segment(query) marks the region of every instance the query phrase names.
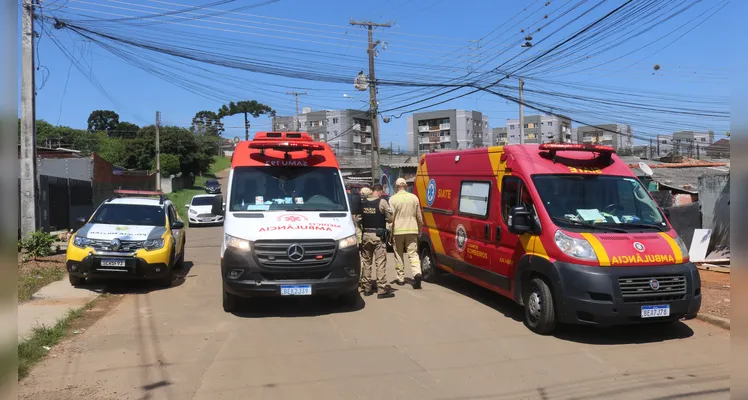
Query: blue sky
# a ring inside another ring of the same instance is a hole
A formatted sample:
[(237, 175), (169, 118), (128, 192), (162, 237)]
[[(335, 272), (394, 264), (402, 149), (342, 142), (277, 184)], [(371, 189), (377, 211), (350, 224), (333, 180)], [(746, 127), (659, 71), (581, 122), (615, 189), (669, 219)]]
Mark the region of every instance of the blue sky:
[[(624, 2), (607, 1), (568, 27), (561, 17), (556, 24), (567, 27), (551, 35), (552, 29), (534, 33), (535, 43), (548, 36), (548, 40), (523, 54), (519, 45), (509, 46), (514, 41), (523, 39), (521, 28), (537, 29), (547, 13), (551, 21), (578, 1), (521, 1), (470, 0), (459, 2), (444, 0), (382, 0), (374, 13), (366, 2), (280, 0), (274, 3), (198, 21), (180, 17), (170, 19), (176, 32), (184, 32), (207, 42), (196, 46), (209, 52), (219, 48), (229, 56), (248, 57), (284, 67), (297, 65), (301, 68), (350, 74), (351, 84), (316, 82), (204, 65), (207, 73), (200, 77), (175, 70), (175, 80), (193, 79), (211, 98), (195, 94), (140, 69), (70, 31), (50, 29), (43, 31), (38, 47), (40, 69), (37, 73), (37, 118), (82, 129), (91, 110), (112, 109), (124, 120), (143, 126), (154, 122), (156, 110), (161, 112), (163, 123), (187, 126), (198, 110), (215, 110), (229, 100), (258, 100), (276, 109), (282, 115), (294, 114), (294, 97), (284, 93), (302, 88), (310, 94), (300, 97), (300, 106), (314, 109), (366, 108), (367, 93), (356, 93), (351, 82), (358, 71), (367, 69), (365, 29), (348, 25), (349, 19), (395, 20), (395, 27), (375, 30), (375, 37), (388, 44), (377, 56), (377, 78), (387, 80), (402, 80), (436, 83), (473, 69), (484, 72), (519, 53), (521, 58), (539, 52)], [(695, 25), (696, 21), (657, 43), (614, 62), (606, 63), (671, 31), (719, 4), (709, 0), (660, 25), (638, 38), (561, 71), (543, 70), (542, 82), (526, 79), (525, 89), (559, 90), (582, 96), (601, 96), (596, 87), (616, 87), (652, 107), (662, 106), (657, 100), (638, 98), (638, 92), (676, 95), (680, 99), (673, 107), (689, 107), (688, 98), (708, 100), (711, 108), (728, 111), (728, 54), (733, 50), (725, 36), (729, 8), (725, 8), (673, 43), (676, 38)], [(91, 18), (119, 18), (182, 8), (174, 4), (197, 6), (208, 2), (191, 0), (52, 0), (42, 3), (44, 15), (81, 20), (83, 13)], [(690, 128), (709, 128), (720, 134), (729, 129), (727, 121), (710, 117), (676, 117), (639, 114), (629, 122), (643, 136)], [(518, 105), (492, 95), (478, 93), (433, 108), (475, 109), (489, 116), (490, 127), (505, 126), (505, 119), (518, 117)], [(404, 104), (406, 97), (424, 98), (431, 89), (381, 87), (380, 92), (380, 111)], [(381, 146), (405, 146), (405, 115), (381, 126)], [(598, 108), (595, 113), (572, 115), (590, 123), (607, 123), (626, 116), (613, 109)], [(226, 137), (244, 136), (241, 116), (225, 119)], [(112, 31), (124, 36), (156, 37), (146, 29), (119, 26)], [(320, 54), (300, 57), (294, 53), (259, 50), (262, 46), (302, 49)], [(85, 68), (84, 76), (50, 39), (49, 33)], [(261, 2), (241, 0), (215, 7), (224, 11)], [(263, 116), (252, 122), (252, 131), (270, 129), (269, 118)], [(154, 62), (171, 68), (174, 58), (150, 54)], [(543, 103), (563, 108), (569, 103), (557, 98), (543, 98)], [(97, 88), (86, 75), (93, 76), (102, 86)], [(226, 44), (211, 46), (211, 41), (226, 40)], [(326, 56), (332, 52), (344, 62)], [(479, 45), (468, 41), (483, 38)], [(208, 11), (196, 10), (190, 17)], [(595, 1), (578, 9), (589, 9)]]

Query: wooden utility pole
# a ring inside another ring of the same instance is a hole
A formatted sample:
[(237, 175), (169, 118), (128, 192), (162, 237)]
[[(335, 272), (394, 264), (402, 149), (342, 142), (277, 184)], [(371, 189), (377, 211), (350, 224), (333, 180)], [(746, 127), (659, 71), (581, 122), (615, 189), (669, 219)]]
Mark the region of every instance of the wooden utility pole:
[(519, 106), (520, 120), (519, 124), (520, 132), (520, 139), (519, 143), (523, 145), (524, 137), (524, 122), (523, 99), (523, 89), (524, 83), (523, 78), (519, 78)]
[(160, 113), (158, 110), (156, 113), (155, 136), (155, 141), (156, 163), (156, 190), (159, 191), (161, 190), (161, 182), (160, 159), (160, 135), (159, 131), (160, 123)]
[(379, 182), (379, 148), (378, 115), (378, 105), (376, 97), (377, 93), (375, 70), (375, 48), (379, 45), (380, 41), (373, 42), (373, 27), (391, 27), (391, 23), (375, 23), (368, 21), (357, 22), (351, 19), (350, 24), (356, 26), (366, 26), (368, 31), (369, 78), (371, 128), (372, 129), (371, 140), (371, 168), (372, 178), (374, 182)]
[(299, 95), (305, 95), (308, 93), (306, 92), (288, 92), (285, 94), (290, 95), (294, 95), (295, 97), (295, 106), (296, 106), (295, 110), (296, 110), (295, 118), (296, 132), (300, 131), (299, 116), (299, 105), (298, 101)]
[(22, 0), (22, 73), (21, 106), (20, 169), (20, 187), (21, 195), (20, 208), (21, 218), (20, 227), (22, 240), (28, 238), (39, 226), (38, 217), (39, 213), (38, 200), (36, 135), (35, 122), (35, 100), (34, 29), (33, 16), (34, 6), (32, 0)]

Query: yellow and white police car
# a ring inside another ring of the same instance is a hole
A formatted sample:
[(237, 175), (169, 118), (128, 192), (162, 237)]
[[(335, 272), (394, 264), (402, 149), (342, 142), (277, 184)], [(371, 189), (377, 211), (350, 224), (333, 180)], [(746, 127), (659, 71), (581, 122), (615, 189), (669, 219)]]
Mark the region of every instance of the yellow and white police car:
[(173, 281), (173, 270), (182, 266), (184, 262), (184, 247), (186, 239), (184, 224), (180, 218), (173, 203), (160, 192), (117, 190), (114, 196), (103, 202), (88, 220), (81, 218), (77, 221), (83, 225), (69, 240), (66, 255), (66, 265), (70, 282), (73, 286), (82, 285), (88, 278), (117, 279), (145, 279), (156, 280), (164, 286), (171, 286)]

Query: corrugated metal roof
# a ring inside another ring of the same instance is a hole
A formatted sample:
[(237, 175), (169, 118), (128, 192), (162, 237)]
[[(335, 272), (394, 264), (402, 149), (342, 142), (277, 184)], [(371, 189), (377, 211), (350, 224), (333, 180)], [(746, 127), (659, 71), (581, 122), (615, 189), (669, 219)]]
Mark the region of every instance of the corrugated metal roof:
[(392, 164), (379, 164), (382, 166), (392, 168), (416, 168), (418, 167), (418, 163), (394, 163)]

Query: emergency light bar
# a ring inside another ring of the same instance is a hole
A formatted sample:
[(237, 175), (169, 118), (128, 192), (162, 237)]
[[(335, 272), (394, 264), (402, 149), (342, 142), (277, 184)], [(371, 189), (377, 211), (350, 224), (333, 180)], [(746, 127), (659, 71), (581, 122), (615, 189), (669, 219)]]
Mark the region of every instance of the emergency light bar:
[(550, 143), (540, 144), (539, 149), (553, 152), (558, 151), (585, 151), (607, 153), (615, 153), (615, 148), (608, 146), (595, 145), (587, 144), (572, 144)]
[(248, 143), (249, 148), (259, 149), (264, 156), (265, 149), (270, 149), (284, 152), (287, 154), (292, 152), (307, 151), (308, 155), (311, 156), (313, 151), (325, 150), (325, 148), (322, 144), (314, 143), (292, 142), (274, 142), (270, 141), (264, 142), (253, 142)]

